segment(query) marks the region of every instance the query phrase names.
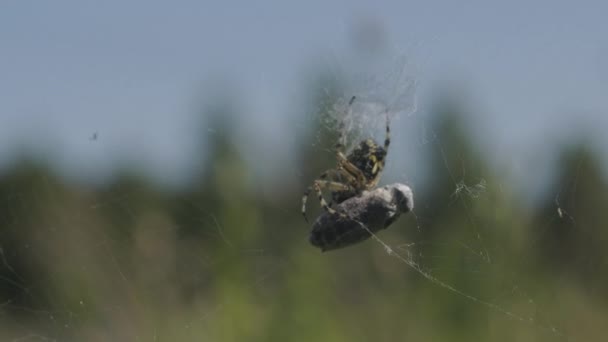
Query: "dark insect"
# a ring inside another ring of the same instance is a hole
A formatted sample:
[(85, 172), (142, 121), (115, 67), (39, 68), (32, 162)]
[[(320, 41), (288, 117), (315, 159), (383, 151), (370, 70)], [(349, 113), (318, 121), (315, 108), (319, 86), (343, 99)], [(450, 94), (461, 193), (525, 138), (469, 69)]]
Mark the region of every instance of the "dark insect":
[(339, 212), (348, 213), (348, 216), (335, 215), (325, 212), (316, 219), (313, 225), (309, 240), (312, 245), (319, 248), (323, 251), (338, 249), (358, 243), (367, 239), (379, 231), (387, 228), (398, 219), (401, 214), (411, 211), (414, 206), (413, 194), (410, 188), (404, 184), (396, 183), (369, 191), (365, 191), (359, 196), (350, 198), (339, 204), (336, 208)]
[[(304, 219), (308, 222), (306, 215), (306, 205), (307, 199), (311, 191), (314, 190), (318, 197), (321, 207), (330, 214), (336, 214), (336, 210), (332, 208), (332, 205), (337, 205), (350, 198), (360, 195), (363, 191), (375, 188), (378, 183), (385, 164), (388, 148), (390, 144), (390, 129), (387, 115), (386, 132), (386, 136), (384, 142), (384, 146), (381, 146), (372, 139), (368, 139), (361, 142), (345, 157), (343, 150), (344, 146), (339, 143), (335, 145), (336, 149), (337, 165), (335, 169), (330, 169), (322, 173), (305, 192), (302, 201), (302, 212)], [(324, 198), (322, 191), (323, 189), (330, 190), (332, 201), (328, 205)], [(355, 98), (354, 96), (349, 103), (351, 106)], [(346, 216), (342, 212), (341, 216)]]

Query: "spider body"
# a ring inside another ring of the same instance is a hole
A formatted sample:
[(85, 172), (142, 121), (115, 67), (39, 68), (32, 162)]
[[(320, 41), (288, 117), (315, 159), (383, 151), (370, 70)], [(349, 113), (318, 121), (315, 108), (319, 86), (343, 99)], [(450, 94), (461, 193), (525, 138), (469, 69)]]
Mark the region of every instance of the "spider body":
[[(306, 202), (310, 193), (314, 188), (321, 206), (327, 212), (334, 215), (336, 212), (331, 206), (334, 204), (339, 204), (350, 198), (360, 195), (363, 191), (373, 189), (378, 183), (384, 167), (390, 141), (390, 129), (387, 115), (386, 135), (383, 147), (381, 146), (372, 139), (367, 139), (361, 142), (346, 156), (343, 153), (341, 144), (336, 144), (336, 149), (337, 165), (335, 169), (330, 169), (322, 173), (317, 180), (314, 181), (312, 186), (307, 189), (302, 199), (302, 213), (306, 221), (308, 221), (306, 215)], [(324, 189), (331, 191), (332, 203), (328, 205), (323, 196), (322, 191)], [(339, 215), (345, 216), (344, 212)], [(350, 102), (351, 105), (354, 98)]]
[(386, 152), (384, 148), (371, 139), (368, 139), (361, 142), (351, 153), (346, 156), (346, 161), (357, 170), (361, 171), (359, 176), (364, 176), (360, 178), (363, 182), (356, 182), (358, 171), (349, 171), (349, 168), (345, 168), (345, 172), (349, 173), (353, 182), (350, 189), (346, 190), (336, 190), (331, 193), (333, 203), (338, 204), (345, 200), (358, 195), (364, 190), (368, 190), (376, 186), (380, 178), (381, 173), (384, 167)]

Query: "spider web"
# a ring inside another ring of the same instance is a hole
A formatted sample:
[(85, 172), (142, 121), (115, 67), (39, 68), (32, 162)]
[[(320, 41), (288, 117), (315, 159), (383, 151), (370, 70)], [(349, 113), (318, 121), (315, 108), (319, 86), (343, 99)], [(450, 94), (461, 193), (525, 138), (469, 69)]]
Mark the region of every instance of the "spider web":
[(328, 110), (324, 111), (325, 115), (321, 117), (322, 124), (329, 129), (341, 133), (343, 138), (342, 145), (352, 147), (365, 137), (373, 136), (380, 130), (384, 130), (387, 120), (392, 121), (403, 115), (411, 115), (417, 111), (417, 101), (416, 90), (419, 82), (412, 72), (412, 64), (404, 56), (386, 64), (391, 67), (364, 71), (354, 73), (341, 70), (334, 70), (334, 75), (346, 75), (343, 80), (345, 87)]
[[(463, 236), (462, 240), (471, 239), (475, 242), (469, 245), (461, 241), (445, 242), (412, 241), (406, 243), (388, 242), (366, 227), (364, 223), (358, 222), (370, 234), (372, 238), (387, 254), (405, 265), (430, 283), (491, 312), (497, 313), (506, 319), (530, 326), (559, 339), (568, 340), (571, 338), (556, 326), (548, 312), (544, 312), (541, 304), (536, 302), (523, 285), (519, 285), (516, 276), (504, 277), (504, 283), (499, 287), (512, 289), (504, 296), (483, 298), (472, 292), (464, 290), (442, 278), (443, 272), (434, 268), (433, 263), (427, 260), (446, 258), (440, 254), (426, 255), (423, 248), (417, 247), (432, 244), (451, 244), (471, 255), (473, 259), (465, 264), (459, 271), (479, 275), (487, 273), (489, 277), (500, 271), (501, 265), (492, 260), (493, 252), (484, 238), (485, 229), (479, 228), (471, 202), (483, 200), (489, 186), (488, 181), (482, 176), (471, 182), (464, 171), (462, 176), (457, 176), (448, 163), (445, 150), (435, 131), (427, 125), (424, 118), (418, 118), (418, 80), (415, 76), (415, 67), (404, 58), (400, 58), (387, 69), (380, 72), (376, 68), (371, 73), (351, 72), (354, 77), (347, 78), (345, 89), (325, 113), (321, 120), (324, 127), (337, 132), (342, 139), (341, 144), (351, 148), (359, 141), (370, 136), (378, 136), (378, 132), (384, 127), (387, 118), (392, 122), (398, 122), (401, 117), (407, 122), (400, 125), (414, 124), (420, 125), (420, 147), (434, 146), (450, 179), (452, 190), (450, 197), (449, 206), (460, 206), (469, 222), (469, 236)], [(426, 218), (418, 218), (415, 208), (411, 214), (415, 219), (414, 223), (418, 233), (426, 229)], [(567, 216), (570, 220), (575, 221), (560, 205), (556, 196), (557, 215), (562, 218)], [(526, 303), (523, 310), (514, 310), (507, 308), (518, 302)], [(389, 161), (397, 148), (392, 143)], [(392, 129), (393, 137), (397, 136), (393, 125)], [(390, 163), (386, 169), (390, 174)]]
[[(114, 189), (93, 190), (76, 186), (76, 195), (64, 196), (67, 190), (57, 185), (44, 173), (30, 177), (37, 186), (4, 190), (0, 198), (2, 234), (0, 240), (0, 284), (14, 296), (0, 299), (0, 338), (11, 341), (110, 340), (114, 339), (133, 340), (236, 340), (245, 336), (267, 337), (256, 326), (268, 327), (274, 340), (292, 340), (299, 323), (286, 329), (272, 324), (273, 319), (281, 322), (282, 310), (275, 317), (269, 312), (283, 304), (305, 317), (337, 322), (325, 314), (328, 304), (365, 301), (355, 289), (327, 292), (328, 288), (342, 289), (341, 282), (356, 283), (353, 273), (360, 277), (361, 270), (374, 270), (386, 281), (373, 290), (394, 286), (397, 292), (412, 290), (411, 279), (401, 277), (404, 269), (413, 271), (423, 282), (421, 287), (444, 299), (465, 299), (481, 316), (488, 312), (504, 320), (545, 333), (552, 339), (570, 339), (541, 297), (518, 272), (497, 261), (501, 249), (489, 228), (479, 223), (482, 215), (475, 208), (502, 182), (481, 170), (466, 169), (460, 173), (448, 160), (452, 156), (440, 133), (429, 127), (417, 108), (417, 78), (412, 76), (406, 59), (397, 59), (396, 65), (382, 72), (355, 73), (322, 122), (325, 128), (344, 132), (349, 147), (368, 135), (381, 137), (387, 115), (390, 119), (393, 139), (383, 184), (390, 178), (413, 184), (416, 209), (380, 235), (371, 234), (374, 244), (359, 245), (322, 255), (304, 242), (306, 233), (299, 229), (280, 229), (294, 216), (296, 196), (272, 200), (271, 210), (257, 215), (252, 208), (260, 193), (248, 202), (234, 195), (253, 191), (237, 180), (244, 165), (216, 157), (213, 166), (219, 168), (216, 197), (211, 201), (203, 197), (168, 195), (163, 199), (155, 198), (159, 189), (148, 189), (136, 181), (126, 182)], [(448, 173), (449, 178), (442, 204), (416, 197), (424, 192), (417, 172), (395, 172), (405, 155), (404, 128), (415, 125), (415, 150), (433, 148), (441, 158), (440, 167)], [(432, 241), (425, 234), (439, 218), (426, 216), (421, 208), (442, 206), (464, 214), (467, 218), (466, 229), (456, 238), (444, 238), (438, 233)], [(560, 190), (547, 221), (565, 220), (577, 224), (578, 220), (564, 201)], [(453, 281), (452, 274), (464, 275), (472, 284), (499, 273), (505, 273), (500, 284), (490, 284), (491, 293)], [(461, 264), (451, 269), (437, 262), (454, 257), (452, 252), (427, 247), (444, 245), (465, 255)], [(335, 327), (329, 324), (299, 331), (307, 340), (314, 340), (314, 331), (334, 331)], [(377, 266), (346, 271), (340, 267), (352, 263), (344, 258), (363, 263), (369, 259)], [(83, 144), (103, 144), (103, 136), (93, 132), (94, 140), (84, 135)], [(25, 273), (23, 262), (46, 266), (33, 274)], [(408, 297), (414, 313), (431, 305)], [(579, 178), (578, 171), (571, 177), (575, 194)], [(220, 140), (229, 134), (211, 127)], [(321, 296), (319, 303), (304, 294)], [(224, 154), (233, 146), (229, 143), (221, 148)], [(25, 236), (15, 231), (16, 227), (25, 229)], [(309, 301), (320, 305), (312, 310)], [(313, 272), (324, 267), (331, 271)], [(357, 98), (350, 107), (352, 95)], [(255, 238), (256, 231), (265, 233)], [(496, 294), (508, 288), (502, 296)]]

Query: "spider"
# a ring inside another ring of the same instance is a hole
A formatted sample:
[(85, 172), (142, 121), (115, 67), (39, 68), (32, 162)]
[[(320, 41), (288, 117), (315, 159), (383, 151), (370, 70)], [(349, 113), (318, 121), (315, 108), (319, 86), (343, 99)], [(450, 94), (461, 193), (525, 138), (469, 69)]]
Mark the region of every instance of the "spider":
[[(385, 160), (390, 142), (390, 132), (389, 119), (387, 115), (386, 132), (386, 136), (384, 142), (384, 146), (381, 146), (372, 139), (367, 139), (362, 141), (346, 157), (344, 154), (343, 145), (339, 143), (335, 145), (337, 164), (336, 168), (327, 170), (321, 174), (305, 192), (302, 199), (302, 214), (307, 223), (306, 208), (306, 203), (310, 192), (314, 189), (318, 197), (321, 207), (330, 214), (335, 214), (336, 212), (332, 207), (333, 204), (338, 204), (348, 199), (359, 195), (365, 190), (372, 190), (378, 183), (385, 164)], [(328, 189), (331, 193), (332, 201), (328, 205), (322, 194), (322, 189)], [(354, 95), (349, 102), (349, 107), (355, 101)], [(338, 213), (342, 216), (346, 215)]]

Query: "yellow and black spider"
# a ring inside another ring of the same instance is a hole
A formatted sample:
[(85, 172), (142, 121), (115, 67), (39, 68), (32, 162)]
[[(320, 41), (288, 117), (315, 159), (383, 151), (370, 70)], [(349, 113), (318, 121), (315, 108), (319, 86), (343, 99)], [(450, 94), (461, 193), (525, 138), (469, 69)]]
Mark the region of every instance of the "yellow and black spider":
[[(384, 167), (390, 141), (390, 126), (387, 114), (386, 135), (384, 142), (384, 146), (381, 146), (372, 139), (367, 139), (359, 143), (346, 157), (343, 151), (343, 145), (339, 143), (335, 146), (336, 150), (337, 164), (336, 169), (330, 169), (322, 173), (305, 192), (302, 201), (302, 214), (307, 222), (306, 211), (306, 203), (310, 192), (314, 189), (317, 194), (322, 208), (331, 214), (337, 213), (331, 206), (333, 204), (338, 204), (348, 199), (359, 195), (365, 190), (371, 190), (377, 185)], [(332, 200), (328, 206), (323, 196), (322, 189), (328, 189), (331, 193)], [(356, 98), (353, 96), (349, 102), (350, 106)]]

